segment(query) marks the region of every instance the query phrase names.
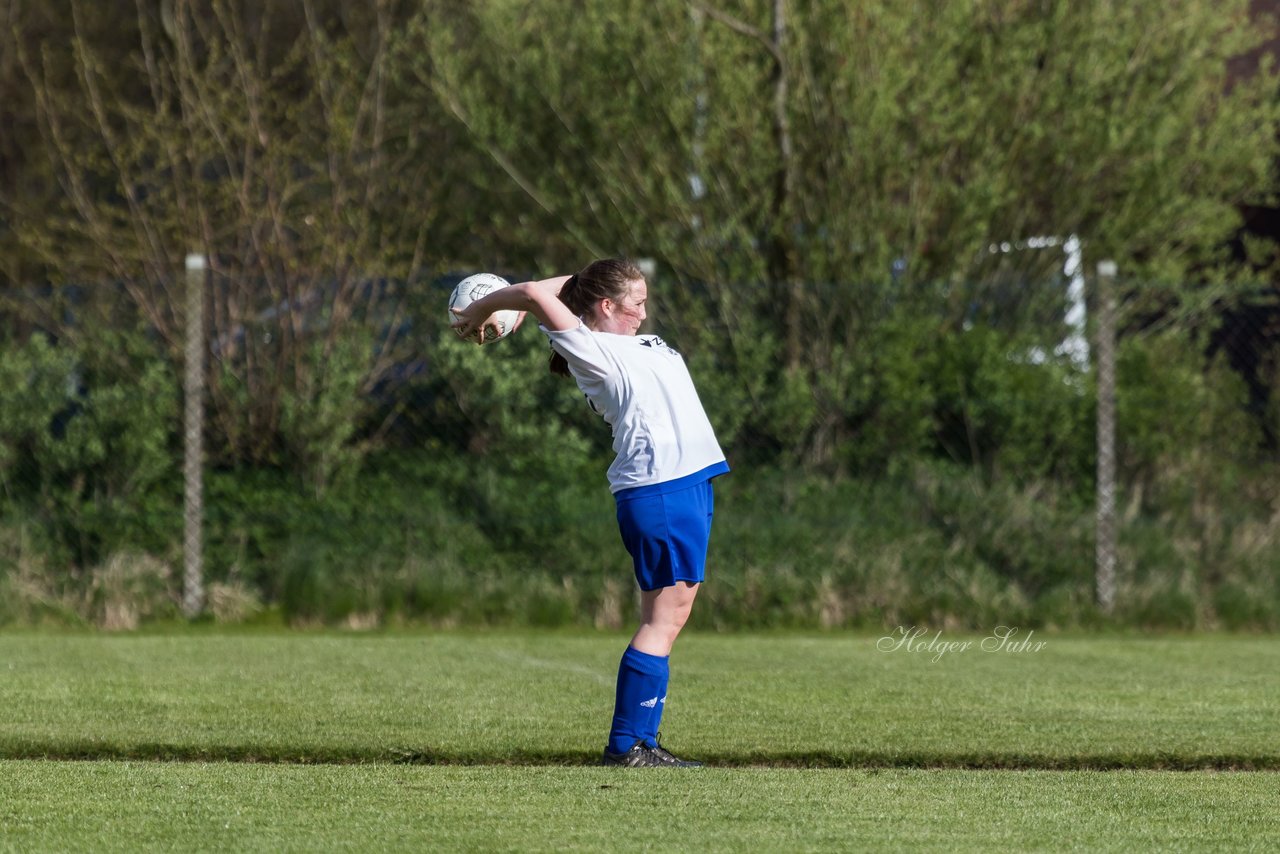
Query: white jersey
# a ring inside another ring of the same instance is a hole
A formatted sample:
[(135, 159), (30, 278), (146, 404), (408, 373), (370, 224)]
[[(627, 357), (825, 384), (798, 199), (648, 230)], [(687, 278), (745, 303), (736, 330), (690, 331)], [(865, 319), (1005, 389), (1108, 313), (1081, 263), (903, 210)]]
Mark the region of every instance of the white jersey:
[(553, 348), (567, 360), (570, 372), (594, 409), (611, 426), (616, 457), (607, 474), (612, 492), (660, 483), (691, 475), (725, 460), (682, 356), (656, 335), (623, 335), (591, 331), (584, 323), (573, 329), (559, 332), (539, 327), (550, 339)]

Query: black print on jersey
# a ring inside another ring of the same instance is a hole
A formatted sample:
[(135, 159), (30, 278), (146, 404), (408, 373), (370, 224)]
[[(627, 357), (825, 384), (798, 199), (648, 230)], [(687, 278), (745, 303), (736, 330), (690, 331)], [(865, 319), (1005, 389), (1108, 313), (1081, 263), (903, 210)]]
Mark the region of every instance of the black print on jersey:
[(671, 347), (660, 337), (655, 335), (650, 337), (643, 338), (641, 341), (642, 345), (647, 347), (664, 349), (669, 353), (673, 355), (679, 355), (678, 351)]

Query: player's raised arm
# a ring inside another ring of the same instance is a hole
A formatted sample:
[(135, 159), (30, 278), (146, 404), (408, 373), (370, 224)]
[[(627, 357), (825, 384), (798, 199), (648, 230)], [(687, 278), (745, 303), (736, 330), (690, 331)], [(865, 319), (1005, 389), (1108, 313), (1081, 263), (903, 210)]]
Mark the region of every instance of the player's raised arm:
[(551, 330), (563, 330), (575, 328), (580, 322), (577, 316), (560, 301), (557, 295), (571, 276), (563, 276), (542, 280), (525, 282), (497, 290), (473, 302), (461, 309), (453, 309), (456, 318), (451, 327), (463, 339), (474, 338), (481, 344), (484, 340), (484, 331), (495, 312), (509, 310), (521, 312), (516, 329), (523, 320), (524, 313), (531, 311), (541, 324)]

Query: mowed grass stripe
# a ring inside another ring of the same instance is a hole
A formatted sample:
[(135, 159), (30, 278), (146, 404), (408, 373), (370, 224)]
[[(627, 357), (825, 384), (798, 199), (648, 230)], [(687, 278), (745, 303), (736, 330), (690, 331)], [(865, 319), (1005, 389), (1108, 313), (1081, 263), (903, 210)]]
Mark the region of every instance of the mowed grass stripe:
[(642, 771), (594, 768), (430, 768), (378, 765), (313, 767), (221, 764), (0, 762), (0, 851), (229, 850), (725, 851), (1212, 850), (1278, 850), (1280, 827), (1274, 820), (1274, 774), (1233, 773), (979, 771), (714, 769)]
[[(119, 636), (24, 633), (0, 634), (0, 758), (215, 760), (273, 762), (575, 765), (593, 762), (600, 752), (613, 702), (612, 679), (626, 636), (503, 631), (368, 635), (332, 633), (203, 633)], [(982, 652), (974, 635), (975, 646), (948, 654), (877, 648), (877, 636), (699, 633), (682, 638), (674, 656), (663, 738), (676, 750), (726, 766), (1090, 769), (1280, 769), (1280, 642), (1270, 637), (1048, 637), (1038, 652)]]

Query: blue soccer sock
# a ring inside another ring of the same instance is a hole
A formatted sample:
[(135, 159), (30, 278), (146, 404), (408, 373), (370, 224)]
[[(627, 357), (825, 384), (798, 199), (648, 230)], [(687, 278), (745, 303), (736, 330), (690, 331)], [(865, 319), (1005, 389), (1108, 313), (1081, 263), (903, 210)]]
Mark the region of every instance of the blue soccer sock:
[(618, 673), (614, 716), (609, 737), (608, 749), (612, 754), (625, 753), (638, 741), (655, 742), (656, 724), (661, 714), (668, 676), (668, 656), (656, 656), (641, 652), (629, 646), (622, 656)]
[(650, 711), (650, 716), (645, 735), (646, 743), (652, 747), (658, 747), (658, 732), (666, 701), (669, 677), (669, 657), (661, 658), (663, 671), (661, 677), (661, 683), (657, 702)]

